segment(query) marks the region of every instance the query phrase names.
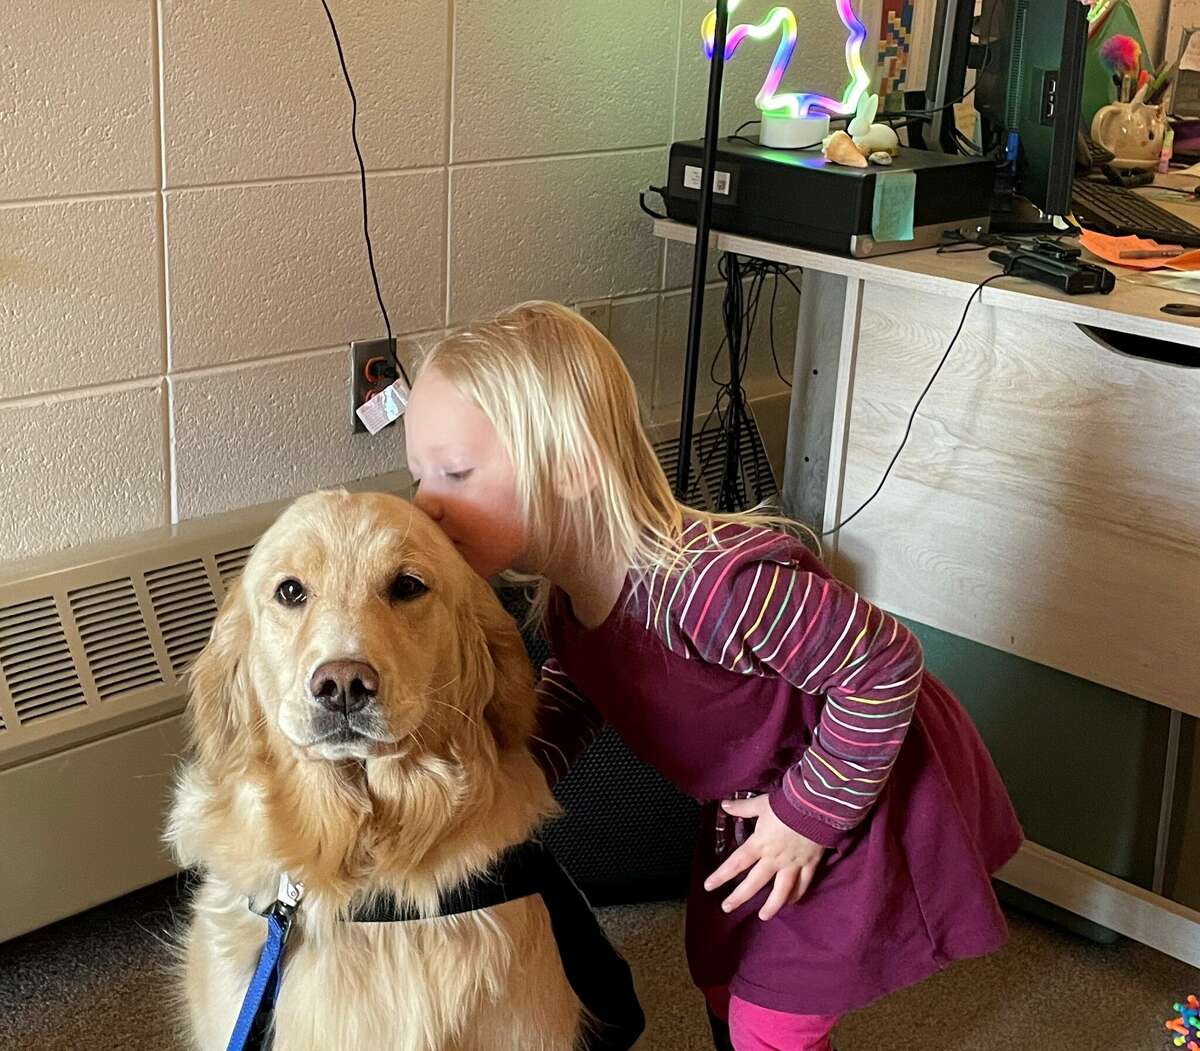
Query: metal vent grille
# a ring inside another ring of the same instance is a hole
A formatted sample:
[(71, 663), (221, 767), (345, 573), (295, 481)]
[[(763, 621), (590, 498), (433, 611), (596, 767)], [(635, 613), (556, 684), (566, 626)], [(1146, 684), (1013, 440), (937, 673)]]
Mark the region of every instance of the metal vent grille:
[(205, 645), (217, 612), (216, 600), (203, 562), (198, 559), (147, 572), (146, 579), (157, 623), (167, 649), (173, 672), (181, 677)]
[(243, 571), (252, 549), (252, 545), (216, 555), (216, 563), (222, 586), (227, 594)]
[(40, 758), (178, 715), (186, 704), (186, 674), (207, 641), (220, 604), (243, 570), (254, 544), (282, 508), (274, 504), (174, 525), (0, 566), (0, 773)]
[[(711, 426), (706, 430), (702, 430), (694, 437), (687, 504), (703, 510), (716, 511), (719, 507), (727, 441), (722, 428)], [(778, 496), (778, 488), (757, 426), (747, 406), (749, 426), (740, 443), (739, 467), (736, 488), (736, 510), (744, 510), (766, 501), (773, 501)], [(678, 462), (679, 439), (675, 437), (661, 439), (654, 443), (654, 449), (670, 483), (674, 484)]]
[(48, 596), (0, 608), (0, 669), (14, 704), (18, 721), (25, 724), (86, 705), (84, 693), (54, 598)]
[[(751, 416), (749, 430), (741, 436), (737, 476), (735, 480), (735, 510), (744, 510), (777, 497), (778, 488), (757, 426)], [(725, 457), (728, 444), (727, 435), (720, 429), (714, 428), (697, 435), (695, 456), (699, 463), (704, 486), (709, 496), (709, 510), (715, 510), (719, 508), (725, 465)]]
[(162, 683), (163, 679), (132, 583), (129, 578), (121, 578), (70, 592), (68, 597), (99, 698), (105, 700), (148, 686)]

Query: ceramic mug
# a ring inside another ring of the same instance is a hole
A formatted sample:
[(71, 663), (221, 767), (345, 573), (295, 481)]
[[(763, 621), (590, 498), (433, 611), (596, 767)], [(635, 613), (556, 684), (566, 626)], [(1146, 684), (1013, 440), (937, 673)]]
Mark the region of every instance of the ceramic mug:
[(1104, 107), (1096, 113), (1092, 123), (1091, 138), (1116, 156), (1113, 165), (1119, 168), (1152, 168), (1157, 164), (1163, 145), (1168, 125), (1162, 106), (1150, 106), (1136, 102), (1117, 102)]

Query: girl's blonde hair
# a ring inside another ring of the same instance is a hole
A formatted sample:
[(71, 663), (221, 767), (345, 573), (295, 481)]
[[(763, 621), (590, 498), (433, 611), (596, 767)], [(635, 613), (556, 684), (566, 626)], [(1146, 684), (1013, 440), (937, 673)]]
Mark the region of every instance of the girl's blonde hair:
[[(422, 369), (435, 369), (484, 412), (505, 444), (513, 462), (526, 525), (533, 535), (553, 545), (571, 537), (579, 550), (600, 552), (638, 576), (673, 567), (684, 557), (682, 535), (686, 524), (699, 519), (711, 530), (719, 523), (738, 521), (789, 527), (787, 520), (758, 511), (721, 516), (679, 503), (641, 424), (636, 391), (631, 377), (613, 344), (582, 316), (557, 303), (535, 301), (521, 304), (488, 321), (459, 329), (435, 345), (422, 364)], [(542, 580), (534, 597), (535, 612), (543, 610), (549, 586)]]

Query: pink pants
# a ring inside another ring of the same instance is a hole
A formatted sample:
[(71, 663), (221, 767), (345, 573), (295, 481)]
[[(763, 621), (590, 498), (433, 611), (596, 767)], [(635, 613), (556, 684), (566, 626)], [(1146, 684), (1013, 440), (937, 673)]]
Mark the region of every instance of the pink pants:
[(833, 1051), (829, 1036), (839, 1019), (837, 1015), (801, 1015), (764, 1008), (730, 994), (726, 988), (703, 990), (711, 1012), (729, 1024), (731, 1041), (736, 1051)]

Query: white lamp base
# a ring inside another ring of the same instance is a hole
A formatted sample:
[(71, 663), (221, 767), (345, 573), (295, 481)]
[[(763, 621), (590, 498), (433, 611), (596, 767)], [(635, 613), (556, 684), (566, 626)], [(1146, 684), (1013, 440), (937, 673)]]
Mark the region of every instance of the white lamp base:
[(820, 149), (823, 141), (830, 133), (830, 119), (828, 115), (797, 117), (774, 115), (763, 113), (761, 120), (759, 139), (761, 145), (773, 148), (786, 149)]

